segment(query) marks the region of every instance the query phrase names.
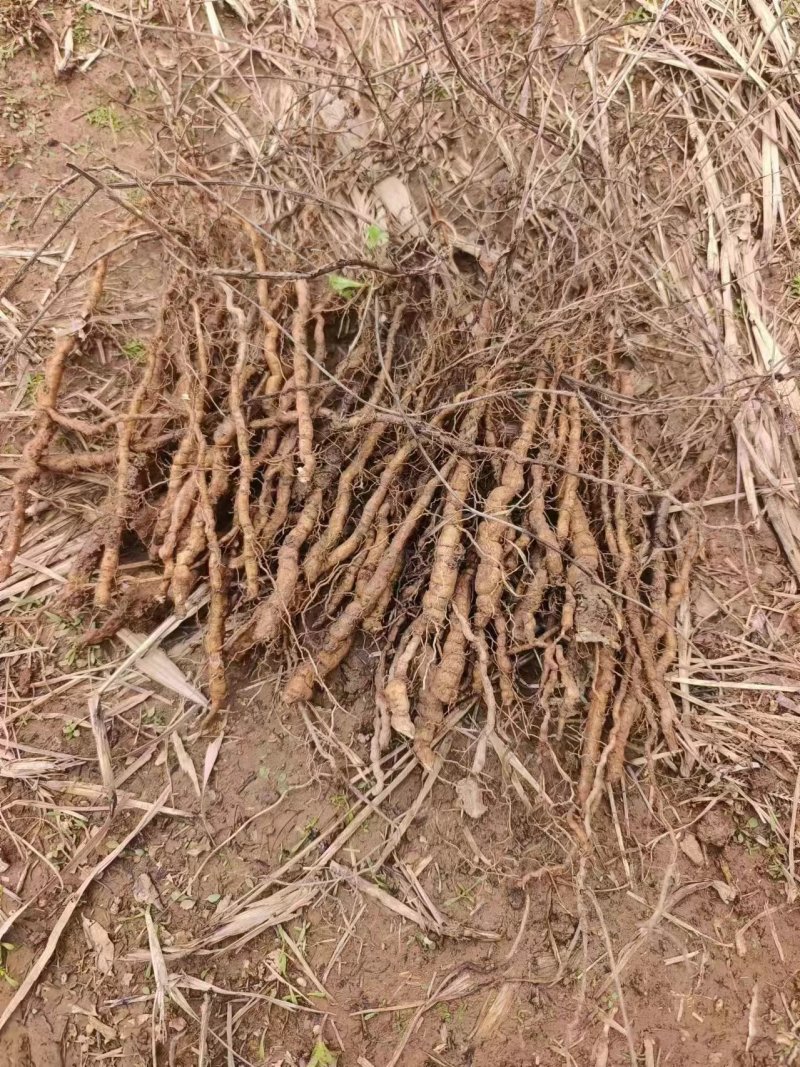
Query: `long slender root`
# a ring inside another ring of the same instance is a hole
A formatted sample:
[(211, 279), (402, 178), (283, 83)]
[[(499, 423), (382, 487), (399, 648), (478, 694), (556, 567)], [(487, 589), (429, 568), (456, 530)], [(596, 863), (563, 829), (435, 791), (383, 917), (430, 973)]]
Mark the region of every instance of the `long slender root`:
[(40, 476), (40, 463), (57, 429), (57, 425), (50, 416), (49, 410), (56, 409), (66, 362), (85, 335), (101, 298), (107, 273), (108, 260), (104, 257), (96, 265), (80, 314), (80, 325), (58, 340), (45, 365), (44, 381), (36, 400), (37, 408), (34, 433), (25, 446), (14, 478), (10, 516), (7, 523), (0, 561), (0, 581), (7, 579), (19, 550), (26, 522), (26, 509), (31, 488)]

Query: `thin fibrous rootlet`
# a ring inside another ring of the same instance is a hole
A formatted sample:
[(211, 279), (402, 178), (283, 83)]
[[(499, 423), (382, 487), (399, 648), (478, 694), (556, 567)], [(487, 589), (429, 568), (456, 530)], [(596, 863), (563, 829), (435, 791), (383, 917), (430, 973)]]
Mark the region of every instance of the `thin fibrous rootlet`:
[[(66, 583), (65, 601), (95, 609), (94, 634), (106, 639), (125, 619), (115, 602), (121, 559), (147, 553), (161, 580), (150, 583), (152, 615), (183, 607), (198, 583), (207, 582), (208, 608), (204, 622), (205, 672), (213, 710), (228, 708), (228, 666), (257, 648), (286, 663), (283, 697), (288, 704), (313, 699), (354, 649), (366, 650), (374, 663), (379, 708), (376, 760), (395, 732), (412, 739), (422, 765), (434, 766), (432, 740), (445, 715), (461, 698), (476, 697), (485, 713), (471, 771), (480, 774), (493, 733), (524, 712), (542, 749), (582, 736), (574, 753), (578, 798), (585, 808), (598, 794), (598, 775), (618, 779), (630, 734), (643, 721), (678, 745), (673, 706), (663, 680), (675, 656), (674, 623), (694, 550), (691, 539), (676, 549), (668, 568), (654, 547), (642, 509), (643, 473), (636, 465), (630, 378), (612, 331), (599, 316), (585, 315), (577, 341), (567, 345), (556, 330), (536, 338), (510, 306), (493, 268), (473, 261), (451, 275), (464, 297), (457, 311), (437, 272), (402, 279), (376, 277), (345, 300), (323, 279), (276, 283), (242, 280), (189, 285), (184, 269), (176, 267), (126, 411), (118, 421), (116, 449), (48, 453), (57, 408), (65, 345), (60, 341), (49, 358), (36, 426), (15, 482), (13, 518), (5, 533), (4, 566), (11, 567), (18, 545), (32, 481), (57, 466), (59, 477), (101, 461), (115, 471), (94, 537)], [(233, 219), (217, 230), (215, 257), (264, 265), (259, 236)], [(89, 288), (84, 309), (84, 335), (90, 334), (100, 285), (111, 265), (103, 258)]]

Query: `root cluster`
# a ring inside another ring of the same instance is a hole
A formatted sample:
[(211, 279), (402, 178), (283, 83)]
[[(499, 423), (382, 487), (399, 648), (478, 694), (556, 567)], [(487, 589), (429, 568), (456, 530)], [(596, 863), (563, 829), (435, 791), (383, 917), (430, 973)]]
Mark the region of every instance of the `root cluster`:
[[(104, 621), (119, 610), (120, 562), (148, 557), (160, 577), (153, 587), (152, 612), (181, 611), (200, 582), (208, 587), (205, 639), (207, 684), (215, 710), (227, 707), (230, 663), (257, 648), (285, 661), (284, 701), (309, 701), (317, 687), (335, 686), (336, 671), (355, 647), (366, 651), (375, 664), (377, 724), (372, 753), (376, 766), (394, 731), (410, 739), (426, 768), (436, 761), (432, 743), (448, 709), (466, 695), (484, 709), (472, 772), (479, 774), (495, 733), (525, 720), (542, 758), (564, 778), (564, 751), (572, 763), (576, 799), (589, 813), (605, 783), (619, 778), (632, 732), (644, 721), (647, 741), (678, 745), (674, 706), (663, 679), (675, 656), (674, 626), (696, 544), (671, 545), (663, 522), (653, 522), (663, 493), (636, 459), (634, 391), (606, 320), (591, 314), (569, 338), (532, 333), (518, 310), (504, 304), (503, 283), (477, 262), (407, 278), (359, 278), (344, 297), (324, 278), (276, 283), (244, 274), (267, 273), (260, 235), (234, 221), (219, 225), (229, 262), (244, 276), (228, 282), (175, 270), (140, 374), (121, 415), (80, 452), (56, 406), (69, 345), (61, 341), (49, 360), (33, 437), (23, 453), (3, 555), (6, 571), (18, 550), (30, 486), (44, 473), (110, 467), (114, 476), (99, 522), (67, 586), (72, 602), (94, 605), (94, 626), (107, 637)], [(103, 260), (83, 308), (87, 330), (104, 279)], [(69, 444), (67, 451), (48, 452), (56, 426)]]

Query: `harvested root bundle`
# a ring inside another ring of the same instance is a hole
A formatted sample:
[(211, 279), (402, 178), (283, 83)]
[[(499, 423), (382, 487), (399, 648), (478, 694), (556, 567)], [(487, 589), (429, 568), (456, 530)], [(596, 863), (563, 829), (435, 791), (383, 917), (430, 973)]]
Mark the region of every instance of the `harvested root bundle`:
[[(607, 779), (619, 777), (627, 744), (643, 704), (657, 708), (662, 737), (674, 747), (679, 727), (664, 677), (675, 656), (675, 616), (686, 593), (694, 541), (673, 561), (661, 522), (657, 565), (641, 578), (635, 568), (637, 548), (649, 540), (648, 524), (635, 498), (649, 488), (631, 459), (635, 446), (630, 408), (619, 418), (618, 439), (585, 415), (589, 388), (599, 385), (628, 403), (631, 383), (615, 366), (605, 326), (590, 315), (580, 329), (580, 346), (599, 357), (565, 373), (573, 353), (552, 335), (535, 346), (500, 299), (489, 302), (475, 286), (468, 315), (426, 282), (385, 279), (359, 297), (335, 298), (322, 277), (270, 289), (263, 277), (214, 280), (185, 300), (182, 267), (170, 286), (157, 333), (111, 443), (112, 422), (91, 438), (97, 449), (74, 457), (47, 454), (56, 426), (68, 437), (83, 423), (58, 417), (58, 391), (69, 345), (56, 351), (16, 488), (4, 557), (7, 569), (17, 551), (27, 489), (40, 471), (111, 465), (116, 469), (102, 526), (69, 593), (74, 604), (101, 547), (94, 633), (103, 634), (119, 568), (129, 550), (148, 554), (160, 573), (160, 597), (152, 595), (152, 613), (183, 609), (198, 584), (207, 580), (206, 671), (213, 709), (228, 707), (225, 662), (258, 645), (276, 657), (289, 648), (293, 662), (282, 693), (287, 704), (310, 699), (317, 685), (336, 685), (336, 670), (361, 641), (378, 652), (375, 764), (392, 731), (410, 740), (425, 767), (435, 765), (433, 742), (446, 714), (463, 697), (477, 700), (485, 716), (472, 764), (477, 776), (492, 749), (503, 750), (498, 731), (522, 709), (535, 718), (542, 774), (552, 746), (568, 747), (552, 765), (572, 767), (576, 802), (589, 812)], [(250, 255), (259, 274), (266, 274), (264, 254), (255, 231), (236, 225), (216, 253), (239, 264)], [(134, 524), (135, 503), (145, 499), (153, 518), (146, 537)], [(87, 322), (96, 304), (103, 276), (98, 270), (83, 312)]]

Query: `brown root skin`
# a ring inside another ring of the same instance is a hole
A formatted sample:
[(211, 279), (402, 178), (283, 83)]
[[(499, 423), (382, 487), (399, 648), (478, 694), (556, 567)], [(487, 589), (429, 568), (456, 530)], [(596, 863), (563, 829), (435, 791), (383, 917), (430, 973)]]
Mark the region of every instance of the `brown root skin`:
[(446, 708), (450, 707), (457, 699), (467, 659), (467, 640), (458, 618), (469, 618), (472, 596), (472, 587), (474, 572), (466, 568), (459, 576), (450, 610), (450, 624), (448, 633), (443, 646), (441, 657), (432, 674), (429, 684), (430, 694)]
[(583, 745), (581, 757), (581, 770), (578, 788), (578, 798), (581, 805), (585, 808), (595, 781), (600, 750), (600, 743), (608, 705), (615, 682), (615, 657), (613, 651), (605, 646), (599, 646), (596, 653), (595, 667), (590, 701), (583, 733)]
[[(471, 459), (462, 456), (457, 463), (443, 505), (443, 525), (436, 544), (428, 586), (423, 598), (423, 617), (426, 623), (438, 628), (444, 621), (455, 590), (461, 562), (460, 555), (464, 508), (471, 490), (474, 473), (474, 467)], [(468, 444), (474, 443), (484, 406), (476, 403), (469, 409), (462, 436)], [(485, 376), (479, 380), (478, 387)]]
[(408, 692), (408, 669), (419, 647), (421, 639), (419, 634), (412, 633), (408, 636), (405, 645), (397, 655), (390, 672), (390, 678), (384, 689), (384, 699), (390, 715), (390, 722), (393, 730), (408, 738), (413, 739), (415, 735), (415, 729), (410, 714), (410, 702)]
[(122, 536), (128, 521), (132, 500), (132, 491), (136, 475), (136, 467), (131, 460), (131, 445), (137, 426), (137, 418), (147, 410), (155, 389), (162, 379), (166, 360), (163, 338), (164, 321), (166, 309), (166, 303), (162, 309), (158, 335), (149, 348), (147, 366), (143, 377), (133, 394), (125, 419), (120, 423), (117, 457), (116, 498), (106, 527), (104, 549), (99, 567), (94, 599), (96, 607), (105, 608), (109, 606), (119, 561)]
[(45, 365), (45, 378), (37, 399), (37, 410), (33, 434), (24, 447), (13, 482), (11, 506), (0, 561), (0, 582), (8, 578), (21, 543), (26, 521), (25, 513), (31, 488), (40, 476), (42, 460), (57, 428), (47, 411), (57, 406), (66, 361), (83, 338), (101, 298), (107, 272), (108, 260), (103, 257), (95, 268), (80, 315), (81, 327), (57, 341)]
[[(199, 498), (209, 552), (209, 570), (210, 604), (204, 641), (207, 662), (209, 691), (212, 715), (226, 708), (228, 698), (228, 690), (223, 652), (225, 636), (225, 622), (228, 608), (227, 587), (227, 572), (223, 562), (216, 527), (214, 512), (212, 507), (204, 469), (199, 465), (197, 477)], [(202, 461), (204, 451), (201, 446), (199, 457)]]
[(340, 477), (336, 496), (326, 529), (318, 540), (310, 550), (304, 562), (303, 567), (307, 582), (311, 585), (315, 583), (326, 568), (326, 562), (331, 550), (339, 541), (350, 513), (354, 483), (361, 474), (375, 449), (385, 428), (384, 423), (376, 423), (369, 430), (363, 440), (353, 461), (345, 468)]
[(309, 373), (306, 335), (310, 313), (310, 300), (308, 284), (304, 281), (297, 281), (296, 286), (297, 307), (294, 315), (292, 328), (293, 366), (296, 393), (295, 402), (298, 419), (298, 449), (300, 464), (297, 474), (300, 484), (307, 485), (311, 482), (316, 464), (313, 446), (314, 435), (308, 391)]
[[(270, 311), (268, 281), (261, 277), (256, 280), (256, 285), (260, 316), (264, 332), (263, 351), (264, 357), (269, 373), (264, 389), (265, 394), (269, 397), (277, 395), (280, 391), (284, 376), (283, 369), (278, 353), (278, 342), (280, 334), (280, 328)], [(249, 237), (258, 273), (265, 274), (267, 269), (261, 238), (255, 228), (245, 221), (244, 227)]]
[[(441, 483), (438, 475), (427, 482), (391, 540), (390, 545), (361, 597), (354, 597), (328, 630), (321, 647), (315, 654), (313, 662), (305, 662), (295, 669), (286, 686), (283, 700), (288, 704), (311, 697), (317, 677), (323, 679), (342, 662), (350, 648), (356, 629), (377, 603), (420, 520), (425, 513)], [(449, 459), (440, 474), (447, 479), (454, 465), (454, 459)]]
[(490, 493), (483, 510), (487, 516), (479, 525), (476, 539), (479, 562), (475, 578), (476, 610), (474, 623), (477, 629), (483, 629), (496, 613), (504, 589), (504, 574), (503, 561), (504, 543), (508, 530), (506, 520), (512, 503), (524, 487), (524, 464), (530, 450), (543, 394), (537, 390), (531, 397), (518, 436), (504, 465), (500, 482)]
[(289, 620), (292, 614), (300, 572), (299, 558), (302, 547), (315, 528), (323, 500), (324, 486), (319, 486), (313, 490), (292, 529), (279, 550), (274, 588), (268, 599), (258, 606), (248, 626), (250, 644), (267, 644), (274, 640), (278, 634), (282, 620)]
[(235, 513), (242, 539), (242, 556), (245, 573), (246, 591), (248, 599), (256, 599), (259, 591), (259, 570), (254, 529), (250, 509), (250, 493), (252, 477), (252, 465), (249, 447), (249, 433), (243, 410), (243, 385), (246, 380), (249, 355), (249, 343), (245, 312), (233, 302), (233, 292), (229, 286), (224, 286), (226, 306), (236, 325), (237, 347), (237, 359), (230, 377), (229, 403), (234, 425), (239, 458), (239, 474), (235, 497)]

